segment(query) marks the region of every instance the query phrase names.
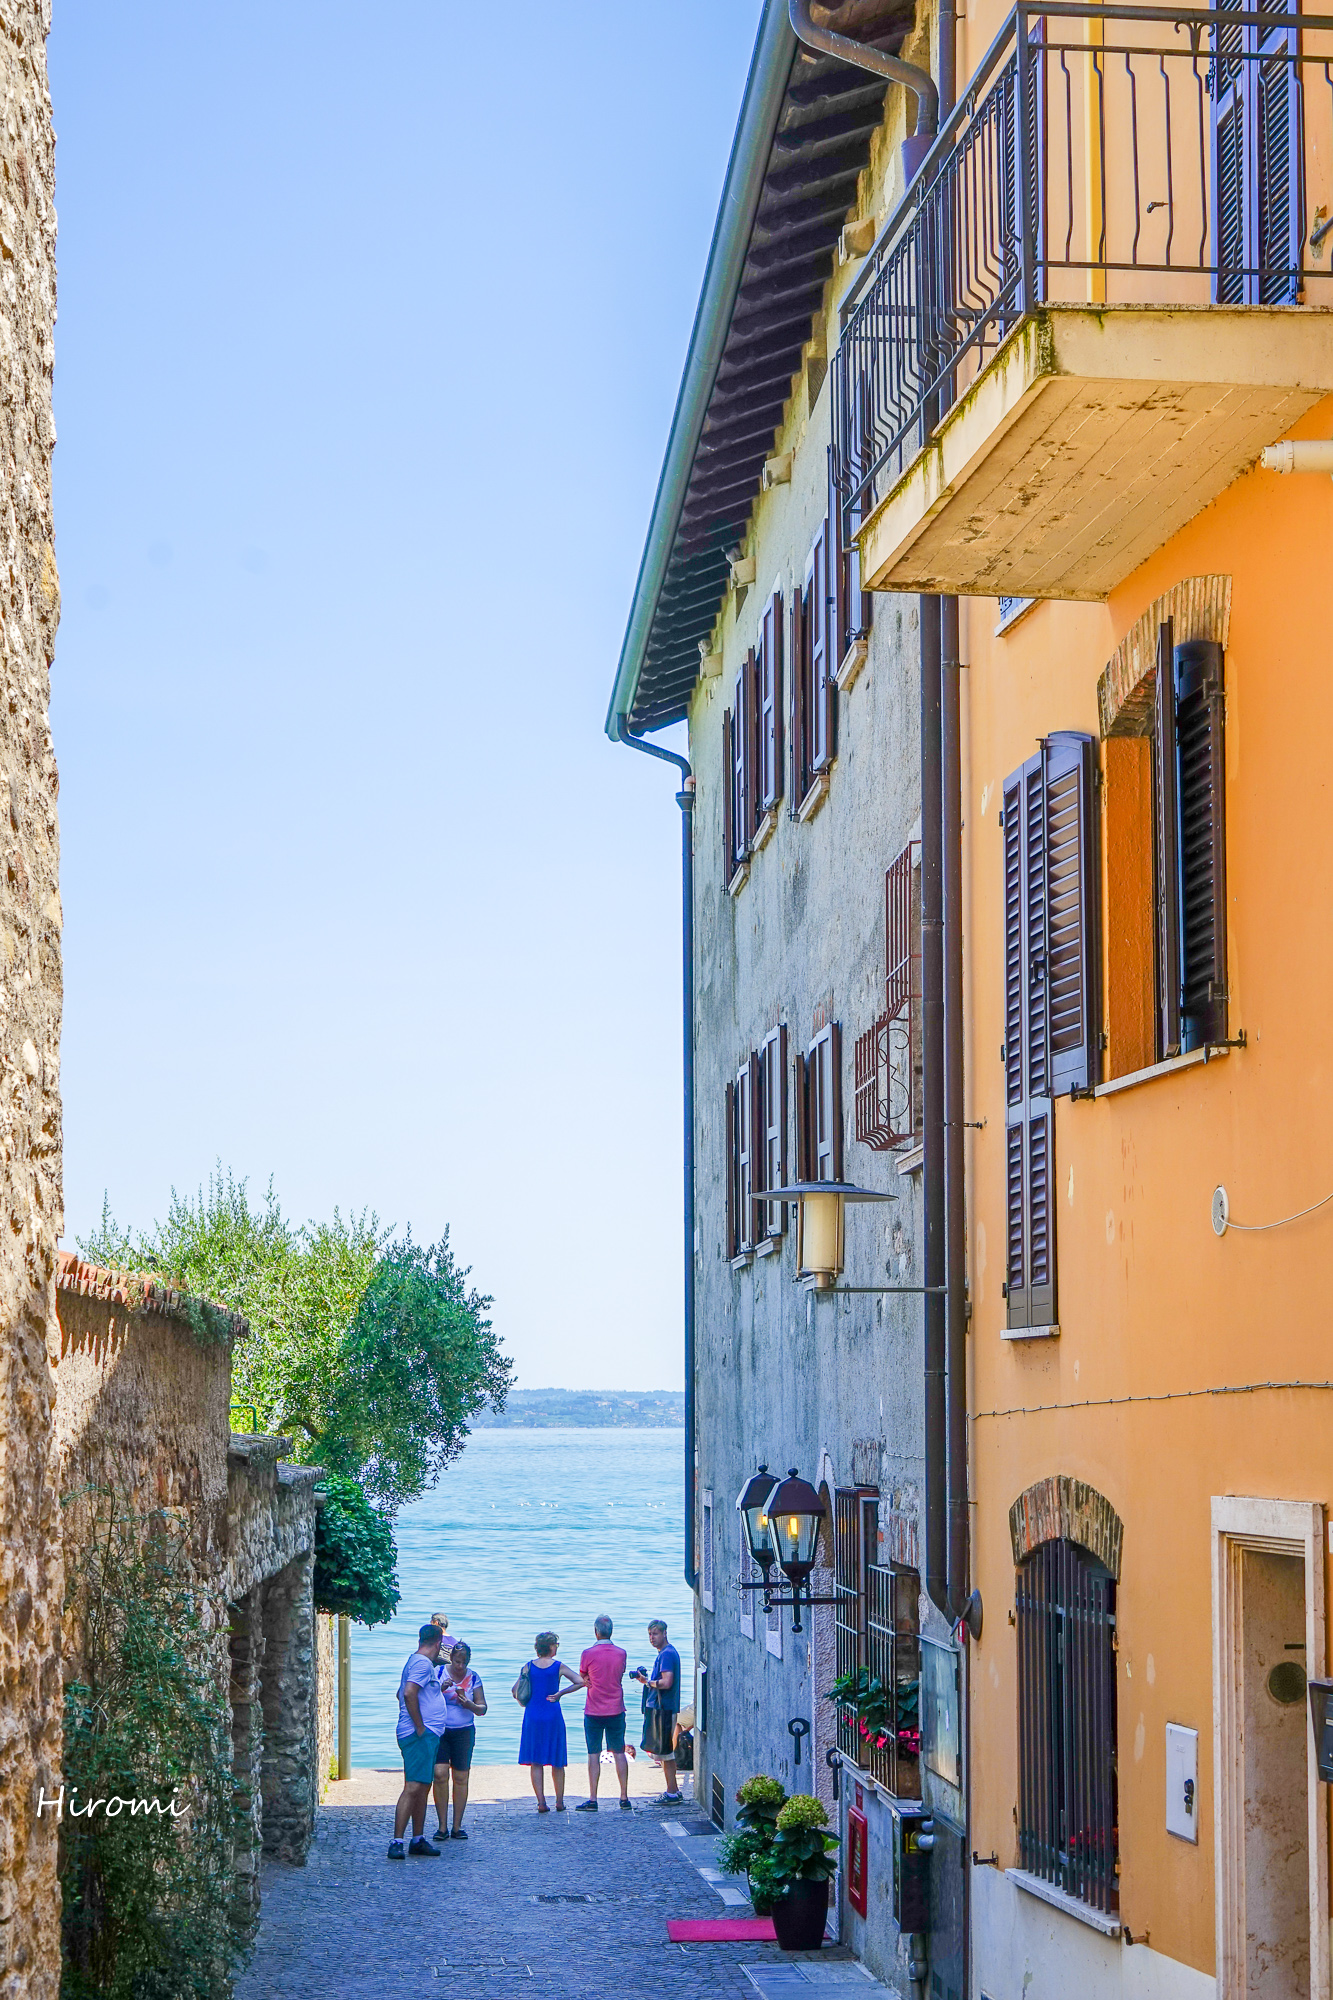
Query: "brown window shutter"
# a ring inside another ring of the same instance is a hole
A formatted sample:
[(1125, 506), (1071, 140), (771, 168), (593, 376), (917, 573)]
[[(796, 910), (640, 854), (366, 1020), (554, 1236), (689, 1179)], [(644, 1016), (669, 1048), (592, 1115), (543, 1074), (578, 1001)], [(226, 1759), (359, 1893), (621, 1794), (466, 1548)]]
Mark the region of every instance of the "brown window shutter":
[[(758, 1196), (767, 1186), (761, 1062), (759, 1054), (752, 1052), (748, 1060), (748, 1103), (750, 1122), (751, 1193)], [(748, 1235), (752, 1244), (765, 1234), (764, 1219), (766, 1211), (752, 1202)]]
[(844, 1178), (843, 1139), (842, 1063), (841, 1026), (837, 1022), (829, 1027), (830, 1109), (832, 1129), (832, 1179), (840, 1184)]
[(733, 1258), (738, 1254), (736, 1221), (738, 1168), (736, 1113), (734, 1082), (728, 1081), (725, 1088), (726, 1199), (726, 1237), (728, 1258)]
[(1168, 620), (1159, 627), (1156, 685), (1154, 754), (1156, 822), (1156, 879), (1158, 958), (1158, 1055), (1161, 1060), (1179, 1054), (1181, 1045), (1180, 995), (1179, 874), (1176, 719), (1174, 676), (1173, 623)]
[(724, 886), (730, 883), (735, 870), (734, 787), (734, 770), (732, 750), (732, 719), (730, 710), (725, 710), (723, 718), (722, 756), (723, 786), (723, 812)]
[(1013, 1329), (1053, 1324), (1055, 1320), (1054, 1111), (1052, 1092), (1050, 902), (1052, 857), (1047, 795), (1048, 751), (1045, 747), (1006, 780), (1003, 788), (1005, 989), (1006, 1205), (1008, 1324)]
[(1043, 776), (1047, 833), (1047, 908), (1049, 1027), (1052, 1096), (1090, 1088), (1098, 1080), (1097, 1029), (1100, 1018), (1096, 911), (1100, 879), (1094, 787), (1096, 744), (1090, 735), (1062, 732), (1045, 739)]
[(1228, 1014), (1226, 935), (1224, 719), (1222, 648), (1213, 641), (1187, 642), (1174, 650), (1177, 738), (1179, 819), (1182, 1043), (1192, 1049), (1226, 1039)]
[[(784, 1025), (779, 1028), (774, 1081), (774, 1094), (778, 1124), (779, 1144), (778, 1148), (780, 1185), (787, 1185), (789, 1172), (788, 1145), (788, 1122), (785, 1115), (785, 1082), (787, 1071), (787, 1056), (788, 1042), (787, 1029)], [(780, 1204), (778, 1229), (785, 1228), (786, 1205)]]
[[(787, 1168), (785, 1102), (786, 1068), (786, 1028), (780, 1027), (769, 1032), (759, 1050), (759, 1118), (763, 1184), (765, 1190), (785, 1184)], [(768, 1203), (763, 1212), (764, 1219), (763, 1234), (773, 1236), (783, 1234), (786, 1224), (786, 1203)]]
[(759, 772), (760, 757), (759, 675), (755, 652), (752, 648), (747, 656), (742, 670), (745, 686), (746, 731), (744, 745), (744, 795), (745, 801), (744, 840), (747, 856), (752, 846), (753, 837), (761, 817)]
[(833, 641), (830, 631), (830, 574), (829, 525), (826, 519), (817, 531), (812, 556), (812, 574), (809, 610), (811, 675), (810, 680), (810, 771), (816, 775), (828, 767), (833, 753), (831, 724), (832, 708), (830, 694), (834, 669), (830, 663)]
[(828, 533), (830, 670), (835, 675), (845, 654), (850, 639), (850, 617), (848, 552), (844, 541), (842, 505), (832, 474), (832, 451), (829, 447)]
[(753, 704), (752, 655), (747, 657), (736, 680), (731, 735), (733, 844), (734, 866), (740, 865), (749, 857), (752, 831), (750, 777), (752, 767)]

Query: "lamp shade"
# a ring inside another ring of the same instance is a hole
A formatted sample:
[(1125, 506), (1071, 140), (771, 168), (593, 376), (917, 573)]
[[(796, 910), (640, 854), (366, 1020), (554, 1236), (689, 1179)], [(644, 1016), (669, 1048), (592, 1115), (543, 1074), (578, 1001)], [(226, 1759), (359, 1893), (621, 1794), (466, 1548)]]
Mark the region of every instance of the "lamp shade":
[(805, 1583), (813, 1566), (819, 1530), (826, 1512), (817, 1492), (793, 1467), (786, 1478), (775, 1487), (768, 1501), (769, 1525), (781, 1570), (794, 1585)]
[(778, 1483), (776, 1476), (762, 1464), (742, 1490), (737, 1503), (751, 1557), (766, 1576), (775, 1558), (776, 1552), (771, 1532), (769, 1509), (769, 1500)]
[(837, 1181), (799, 1181), (754, 1195), (755, 1201), (792, 1200), (798, 1204), (798, 1274), (813, 1282), (816, 1288), (829, 1289), (843, 1267), (844, 1253), (845, 1206), (849, 1203), (896, 1201), (898, 1196)]

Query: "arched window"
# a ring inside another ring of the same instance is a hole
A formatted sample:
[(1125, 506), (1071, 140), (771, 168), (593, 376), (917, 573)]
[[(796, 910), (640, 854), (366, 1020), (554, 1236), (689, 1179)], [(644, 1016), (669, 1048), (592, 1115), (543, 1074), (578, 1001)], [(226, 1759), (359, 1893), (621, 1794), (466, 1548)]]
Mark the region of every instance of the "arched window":
[(1117, 1708), (1115, 1634), (1116, 1580), (1103, 1562), (1078, 1542), (1064, 1536), (1039, 1543), (1017, 1566), (1017, 1615), (1019, 1722), (1019, 1865), (1105, 1914), (1118, 1914)]

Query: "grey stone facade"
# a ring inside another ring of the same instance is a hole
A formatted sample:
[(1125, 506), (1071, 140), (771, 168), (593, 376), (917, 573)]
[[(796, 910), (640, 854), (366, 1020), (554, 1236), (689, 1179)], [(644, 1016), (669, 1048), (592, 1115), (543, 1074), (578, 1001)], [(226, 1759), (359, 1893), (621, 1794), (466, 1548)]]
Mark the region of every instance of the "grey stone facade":
[[(700, 1592), (696, 1653), (707, 1672), (707, 1729), (701, 1743), (698, 1796), (707, 1808), (719, 1780), (730, 1828), (737, 1786), (756, 1771), (775, 1775), (791, 1790), (818, 1792), (836, 1820), (845, 1811), (850, 1784), (835, 1808), (827, 1754), (836, 1741), (835, 1713), (825, 1694), (837, 1674), (833, 1612), (816, 1608), (803, 1635), (792, 1635), (790, 1609), (766, 1624), (761, 1603), (738, 1592), (741, 1563), (737, 1494), (761, 1461), (780, 1474), (793, 1464), (819, 1488), (878, 1487), (880, 1544), (870, 1559), (917, 1564), (917, 1521), (922, 1488), (923, 1364), (920, 1298), (814, 1294), (797, 1283), (794, 1225), (776, 1248), (735, 1268), (728, 1256), (726, 1083), (774, 1026), (787, 1025), (786, 1117), (791, 1125), (790, 1061), (828, 1020), (841, 1023), (844, 1178), (896, 1194), (895, 1203), (847, 1209), (844, 1285), (920, 1285), (920, 1172), (898, 1172), (902, 1153), (874, 1152), (854, 1139), (853, 1045), (885, 1007), (885, 871), (919, 828), (919, 658), (915, 599), (877, 599), (866, 661), (849, 692), (837, 695), (837, 752), (823, 805), (803, 823), (792, 816), (790, 744), (778, 823), (734, 894), (723, 878), (723, 717), (764, 607), (778, 589), (789, 607), (827, 505), (828, 383), (804, 411), (810, 370), (798, 385), (778, 449), (796, 439), (790, 480), (758, 501), (745, 551), (756, 556), (755, 586), (728, 594), (713, 642), (724, 671), (698, 683), (690, 713), (690, 756), (696, 779), (697, 1476), (700, 1536), (711, 1500), (711, 1609)], [(877, 1973), (905, 1981), (904, 1962), (889, 1913), (884, 1825), (877, 1820), (870, 1855), (870, 1918), (854, 1921), (855, 1941)], [(832, 1595), (831, 1537), (811, 1584), (816, 1595)], [(790, 1720), (812, 1725), (796, 1768)]]

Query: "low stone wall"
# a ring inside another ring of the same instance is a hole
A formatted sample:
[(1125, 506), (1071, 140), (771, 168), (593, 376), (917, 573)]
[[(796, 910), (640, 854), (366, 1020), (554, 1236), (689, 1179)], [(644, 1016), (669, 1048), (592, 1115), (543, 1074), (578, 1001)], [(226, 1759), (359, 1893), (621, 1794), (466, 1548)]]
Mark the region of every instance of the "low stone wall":
[[(313, 1590), (318, 1469), (285, 1463), (290, 1439), (237, 1435), (230, 1431), (231, 1350), (249, 1332), (243, 1320), (136, 1277), (98, 1270), (63, 1254), (58, 1275), (59, 1356), (56, 1368), (55, 1435), (62, 1499), (61, 1525), (67, 1564), (76, 1562), (107, 1505), (172, 1516), (182, 1529), (216, 1656), (217, 1683), (231, 1703), (234, 1772), (240, 1784), (243, 1825), (235, 1846), (236, 1890), (244, 1926), (252, 1931), (259, 1917), (259, 1850), (298, 1862), (305, 1859), (327, 1763), (320, 1741), (322, 1695)], [(77, 1673), (80, 1634), (66, 1620), (64, 1677)]]

